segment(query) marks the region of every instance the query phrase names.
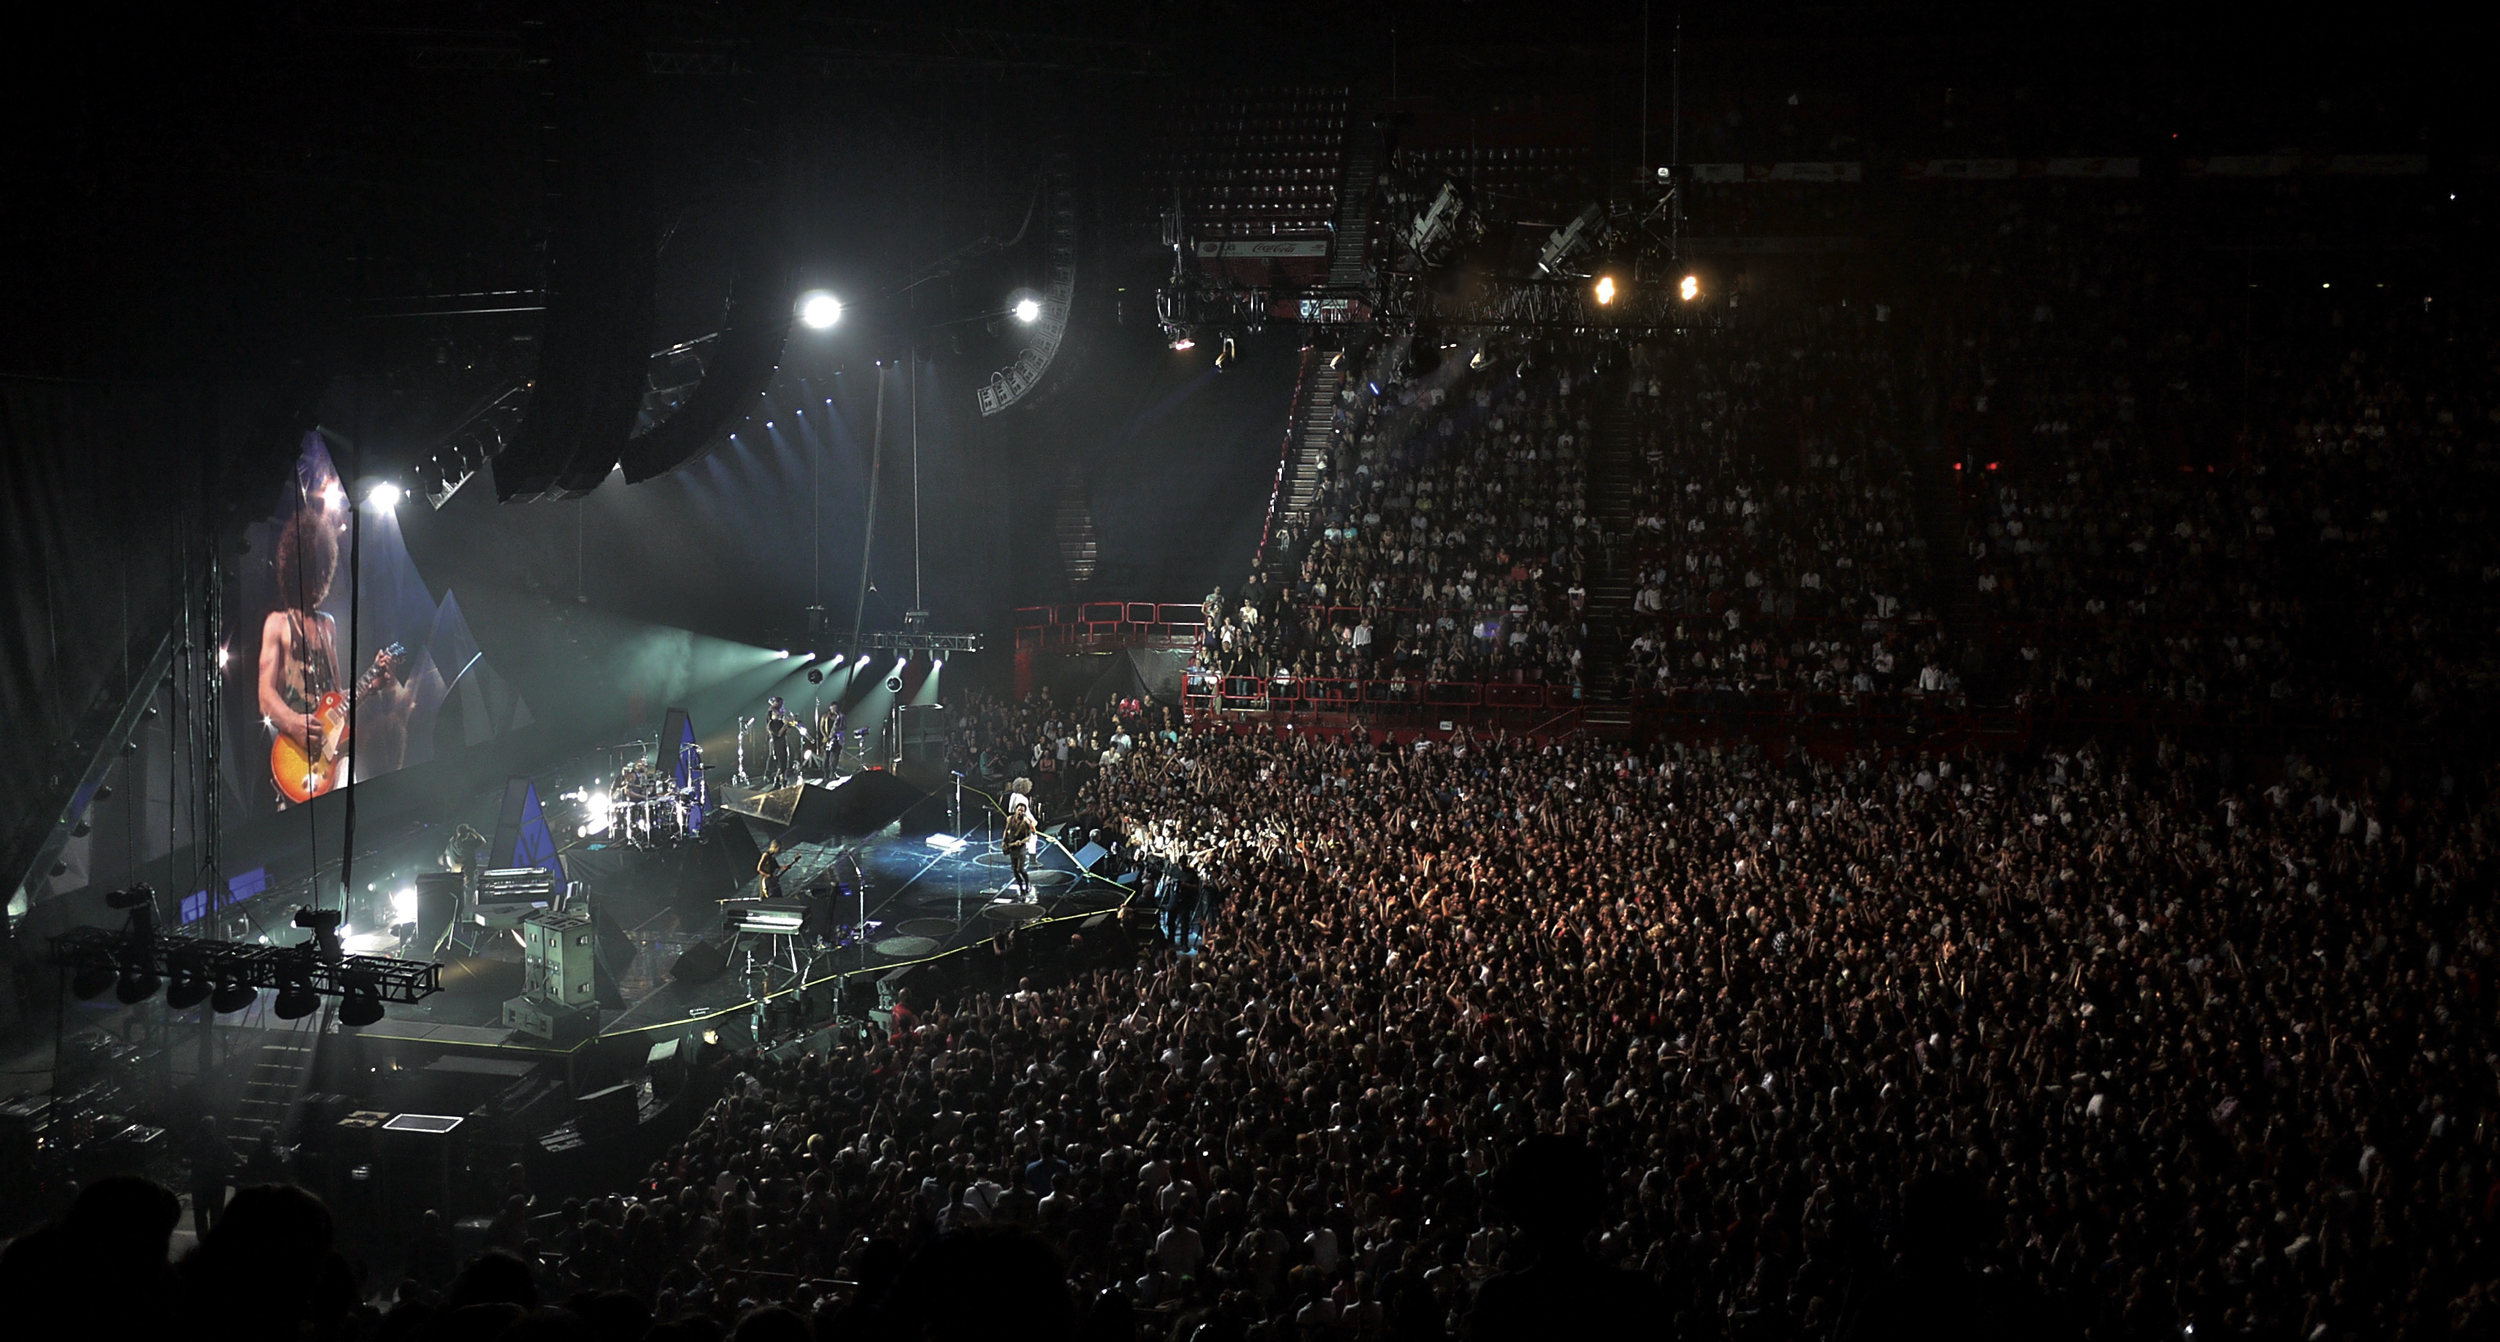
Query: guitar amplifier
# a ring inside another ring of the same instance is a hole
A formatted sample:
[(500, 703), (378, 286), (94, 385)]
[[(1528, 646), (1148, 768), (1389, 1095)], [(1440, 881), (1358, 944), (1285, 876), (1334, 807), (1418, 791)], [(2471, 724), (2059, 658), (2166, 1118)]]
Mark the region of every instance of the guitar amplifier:
[(569, 1009), (534, 997), (524, 996), (508, 999), (504, 1004), (502, 1018), (505, 1027), (555, 1045), (568, 1046), (595, 1037), (601, 1013), (595, 1005)]
[(558, 1008), (575, 1009), (595, 1005), (595, 928), (588, 913), (571, 911), (538, 911), (521, 920), (525, 966), (524, 995)]

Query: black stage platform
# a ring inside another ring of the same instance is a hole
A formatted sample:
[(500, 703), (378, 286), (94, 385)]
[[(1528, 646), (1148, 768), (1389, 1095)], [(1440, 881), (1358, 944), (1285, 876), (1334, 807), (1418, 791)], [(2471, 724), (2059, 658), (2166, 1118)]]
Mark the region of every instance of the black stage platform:
[[(858, 977), (873, 983), (900, 968), (939, 964), (988, 949), (1010, 931), (1094, 926), (1133, 897), (1133, 887), (1082, 872), (1066, 846), (1050, 833), (1032, 867), (1035, 901), (1001, 899), (1009, 867), (994, 838), (976, 828), (962, 841), (942, 832), (912, 838), (892, 823), (869, 835), (791, 844), (780, 886), (795, 907), (812, 886), (852, 886), (862, 891), (860, 925), (823, 938), (726, 933), (724, 901), (758, 896), (752, 858), (783, 829), (725, 809), (715, 812), (706, 838), (647, 850), (582, 840), (563, 853), (570, 879), (588, 889), (587, 905), (623, 938), (609, 958), (619, 1007), (603, 1011), (597, 1044), (633, 1034), (654, 1043), (696, 1029), (718, 1030), (736, 1044), (750, 1041), (759, 1000), (781, 1001), (802, 990), (811, 995), (792, 1017), (816, 1024), (833, 1015), (841, 980)], [(501, 1028), (502, 1001), (520, 993), (521, 953), (517, 936), (506, 934), (481, 944), (478, 956), (447, 959), (444, 992), (415, 1007), (394, 1006), (385, 1020), (360, 1032), (371, 1043), (551, 1054), (574, 1052)], [(701, 965), (704, 947), (721, 952), (723, 967), (713, 974), (672, 973), (692, 951)], [(969, 961), (937, 972), (973, 974), (993, 966)], [(726, 800), (736, 807), (750, 799), (732, 790)], [(986, 804), (967, 792), (967, 813)]]

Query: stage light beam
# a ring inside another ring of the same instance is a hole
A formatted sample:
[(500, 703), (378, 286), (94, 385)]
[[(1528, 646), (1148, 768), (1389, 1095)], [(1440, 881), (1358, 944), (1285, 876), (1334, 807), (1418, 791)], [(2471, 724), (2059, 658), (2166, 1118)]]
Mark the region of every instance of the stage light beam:
[(1682, 300), (1689, 302), (1695, 300), (1698, 296), (1700, 288), (1698, 275), (1688, 274), (1682, 278), (1679, 287), (1679, 295)]
[(1029, 325), (1039, 320), (1042, 312), (1042, 305), (1037, 299), (1027, 296), (1016, 301), (1013, 308), (1013, 314), (1018, 322)]
[(404, 496), (402, 488), (394, 482), (384, 481), (372, 486), (368, 491), (367, 502), (376, 509), (385, 512), (394, 511)]
[(800, 300), (799, 319), (812, 330), (828, 330), (839, 322), (843, 309), (841, 302), (831, 293), (819, 290), (808, 293)]
[(1601, 305), (1611, 305), (1616, 295), (1617, 289), (1614, 279), (1610, 276), (1600, 276), (1596, 282), (1595, 293), (1596, 301)]

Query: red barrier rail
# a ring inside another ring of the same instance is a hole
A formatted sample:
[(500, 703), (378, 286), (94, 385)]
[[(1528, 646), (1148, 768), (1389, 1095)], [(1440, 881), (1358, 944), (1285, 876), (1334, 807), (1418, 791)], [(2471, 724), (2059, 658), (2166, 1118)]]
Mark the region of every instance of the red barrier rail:
[(1203, 611), (1198, 604), (1106, 601), (1060, 606), (1025, 607), (1015, 610), (1014, 647), (1019, 651), (1054, 648), (1101, 650), (1126, 647), (1188, 648), (1196, 646), (1204, 631)]

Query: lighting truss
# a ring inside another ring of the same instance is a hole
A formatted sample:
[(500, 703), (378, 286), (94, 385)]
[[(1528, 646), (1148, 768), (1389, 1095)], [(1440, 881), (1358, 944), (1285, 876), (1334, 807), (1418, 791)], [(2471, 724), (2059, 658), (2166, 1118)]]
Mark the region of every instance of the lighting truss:
[(854, 638), (844, 638), (816, 644), (812, 650), (819, 657), (840, 653), (849, 655), (865, 651), (929, 652), (934, 653), (968, 653), (981, 651), (982, 635), (975, 633), (942, 633), (914, 630), (861, 633)]
[(211, 983), (274, 989), (301, 986), (320, 996), (341, 998), (369, 988), (385, 1003), (414, 1004), (441, 990), (441, 964), (376, 956), (319, 954), (313, 944), (279, 947), (179, 936), (136, 937), (127, 931), (81, 926), (51, 937), (48, 963), (70, 969), (144, 970), (169, 981), (179, 972)]

